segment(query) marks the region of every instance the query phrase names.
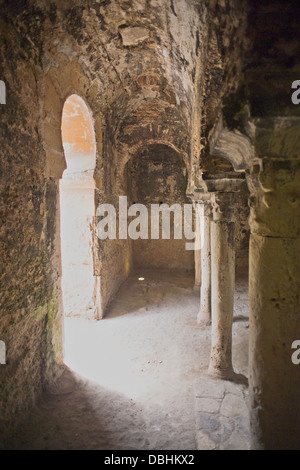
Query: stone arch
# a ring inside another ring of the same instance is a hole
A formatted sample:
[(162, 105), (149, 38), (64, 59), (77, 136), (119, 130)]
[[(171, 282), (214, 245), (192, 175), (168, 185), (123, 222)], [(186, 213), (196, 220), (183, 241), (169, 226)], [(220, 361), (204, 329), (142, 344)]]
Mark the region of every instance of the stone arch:
[(99, 112), (95, 113), (93, 100), (89, 99), (90, 89), (95, 86), (90, 83), (90, 79), (86, 76), (75, 59), (71, 60), (63, 53), (58, 53), (55, 58), (58, 64), (58, 67), (51, 67), (48, 71), (45, 77), (43, 87), (43, 101), (41, 105), (43, 118), (41, 124), (41, 132), (45, 154), (45, 166), (44, 173), (46, 178), (50, 178), (55, 180), (59, 180), (67, 166), (65, 159), (61, 136), (61, 123), (63, 106), (67, 98), (73, 94), (82, 98), (85, 102), (93, 116), (96, 145), (96, 164), (94, 176), (97, 182), (97, 186), (101, 185), (101, 178), (98, 170), (103, 151), (102, 147), (103, 137), (102, 139), (103, 119)]
[(84, 172), (93, 173), (96, 166), (96, 142), (95, 138), (94, 125), (91, 112), (83, 99), (78, 94), (71, 94), (66, 100), (63, 107), (61, 128), (64, 153), (67, 166), (65, 173), (80, 173)]
[(125, 169), (128, 162), (144, 149), (148, 148), (154, 145), (159, 145), (168, 147), (174, 150), (181, 158), (184, 163), (187, 170), (187, 193), (190, 185), (191, 177), (191, 168), (188, 154), (184, 151), (183, 151), (171, 141), (164, 139), (148, 139), (137, 143), (129, 148), (124, 143), (119, 150), (118, 175), (119, 189), (120, 193), (124, 193), (125, 183)]
[[(95, 134), (96, 150), (96, 163), (93, 175), (97, 192), (102, 183), (102, 175), (100, 171), (103, 150), (102, 127), (102, 114), (94, 112), (95, 104), (89, 97), (92, 84), (75, 58), (71, 59), (63, 53), (57, 53), (53, 56), (56, 66), (50, 66), (45, 74), (43, 83), (41, 87), (42, 99), (40, 106), (41, 111), (40, 132), (42, 139), (45, 157), (44, 162), (44, 174), (46, 181), (46, 206), (54, 212), (54, 223), (46, 229), (52, 231), (46, 235), (51, 239), (51, 255), (52, 277), (56, 289), (57, 317), (52, 334), (57, 348), (56, 355), (61, 362), (63, 355), (63, 329), (62, 325), (63, 299), (61, 286), (62, 270), (61, 245), (60, 239), (61, 233), (59, 182), (67, 167), (62, 140), (61, 130), (63, 107), (67, 98), (73, 94), (77, 95), (83, 100), (93, 116), (93, 126)], [(95, 274), (99, 274), (98, 249), (95, 253)]]
[[(126, 161), (123, 172), (124, 178), (124, 188), (130, 204), (139, 203), (147, 208), (148, 216), (148, 234), (150, 239), (145, 240), (141, 238), (132, 241), (133, 253), (133, 264), (136, 269), (158, 268), (183, 270), (192, 272), (194, 268), (194, 254), (186, 248), (186, 238), (187, 232), (184, 226), (184, 215), (188, 209), (184, 205), (191, 204), (186, 193), (188, 178), (188, 172), (186, 163), (176, 147), (157, 140), (149, 140), (136, 146), (134, 155), (126, 156)], [(166, 239), (162, 231), (162, 218), (158, 224), (158, 233), (152, 236), (152, 223), (155, 227), (154, 219), (150, 218), (153, 208), (152, 204), (168, 211), (170, 219), (169, 235)], [(173, 208), (180, 206), (182, 219), (173, 213)], [(175, 225), (177, 230), (181, 231), (181, 236), (175, 233)], [(128, 184), (125, 184), (126, 175)]]

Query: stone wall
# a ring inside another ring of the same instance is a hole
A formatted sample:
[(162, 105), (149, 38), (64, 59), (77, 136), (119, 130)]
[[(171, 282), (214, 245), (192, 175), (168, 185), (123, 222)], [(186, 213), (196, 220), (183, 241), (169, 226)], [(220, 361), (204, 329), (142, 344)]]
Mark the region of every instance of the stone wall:
[[(52, 180), (46, 181), (44, 175), (44, 161), (45, 155), (40, 134), (40, 100), (42, 32), (41, 26), (44, 20), (44, 13), (38, 8), (33, 7), (27, 11), (16, 5), (12, 11), (2, 7), (1, 24), (0, 73), (7, 86), (7, 94), (6, 105), (2, 105), (0, 114), (1, 146), (0, 172), (1, 176), (1, 240), (0, 244), (1, 272), (1, 305), (0, 326), (1, 338), (6, 344), (6, 365), (1, 367), (0, 392), (0, 411), (1, 417), (0, 434), (15, 422), (15, 417), (24, 412), (35, 403), (36, 396), (41, 392), (46, 382), (50, 381), (56, 376), (58, 369), (54, 364), (60, 364), (62, 359), (62, 327), (58, 313), (60, 308), (56, 273), (52, 271), (51, 259), (53, 255), (57, 225), (56, 203), (57, 199), (57, 183)], [(27, 14), (32, 20), (31, 28), (26, 26)]]

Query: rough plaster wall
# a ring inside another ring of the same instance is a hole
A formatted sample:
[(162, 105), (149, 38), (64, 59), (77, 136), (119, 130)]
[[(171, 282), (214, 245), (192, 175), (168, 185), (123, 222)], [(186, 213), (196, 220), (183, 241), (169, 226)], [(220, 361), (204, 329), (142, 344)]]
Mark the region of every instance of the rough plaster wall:
[[(7, 15), (6, 8), (2, 9), (1, 21), (0, 72), (7, 85), (7, 104), (0, 109), (1, 149), (0, 167), (1, 217), (1, 235), (0, 248), (1, 270), (1, 302), (0, 325), (1, 339), (6, 342), (7, 364), (0, 369), (0, 433), (10, 425), (14, 424), (14, 417), (32, 406), (37, 395), (55, 371), (53, 367), (54, 359), (61, 360), (61, 334), (57, 337), (55, 332), (61, 331), (61, 325), (56, 315), (59, 308), (55, 282), (50, 270), (50, 259), (52, 255), (56, 221), (56, 206), (57, 188), (55, 182), (49, 181), (47, 185), (43, 175), (44, 154), (39, 134), (39, 87), (42, 35), (40, 26), (43, 22), (43, 13), (38, 9), (32, 8), (31, 12), (20, 12), (16, 6), (14, 14), (22, 16), (22, 31), (14, 16)], [(25, 37), (27, 13), (34, 19), (34, 24)]]
[[(96, 193), (96, 208), (101, 204), (110, 204), (116, 209), (117, 229), (117, 238), (112, 240), (109, 239), (103, 240), (98, 239), (97, 243), (99, 250), (99, 269), (101, 288), (101, 302), (102, 314), (105, 315), (111, 301), (116, 294), (120, 286), (128, 276), (132, 268), (132, 258), (131, 243), (130, 239), (124, 240), (120, 240), (118, 236), (119, 204), (119, 198), (120, 194), (119, 187), (117, 167), (118, 163), (118, 155), (114, 149), (109, 135), (105, 132), (103, 146), (103, 158), (98, 160), (100, 178), (98, 184), (96, 183), (97, 188)], [(97, 224), (100, 219), (96, 217)]]

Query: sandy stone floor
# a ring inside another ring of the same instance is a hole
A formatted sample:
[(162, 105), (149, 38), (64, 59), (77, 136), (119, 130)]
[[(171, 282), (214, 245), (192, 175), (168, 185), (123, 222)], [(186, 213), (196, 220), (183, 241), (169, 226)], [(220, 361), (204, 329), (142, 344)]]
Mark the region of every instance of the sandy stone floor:
[[(247, 449), (249, 437), (247, 415), (247, 386), (211, 379), (206, 374), (209, 359), (210, 341), (210, 327), (201, 330), (196, 321), (199, 305), (199, 294), (193, 291), (193, 277), (185, 274), (143, 271), (131, 276), (123, 285), (104, 320), (98, 321), (86, 321), (76, 318), (66, 318), (65, 323), (65, 357), (68, 368), (55, 388), (42, 396), (32, 413), (6, 445), (6, 449), (66, 449), (143, 450), (188, 450), (222, 448), (227, 449)], [(236, 282), (235, 313), (233, 332), (233, 360), (235, 371), (240, 374), (247, 375), (248, 322), (247, 281), (245, 277), (239, 277)], [(145, 281), (137, 281), (140, 275), (145, 277)]]

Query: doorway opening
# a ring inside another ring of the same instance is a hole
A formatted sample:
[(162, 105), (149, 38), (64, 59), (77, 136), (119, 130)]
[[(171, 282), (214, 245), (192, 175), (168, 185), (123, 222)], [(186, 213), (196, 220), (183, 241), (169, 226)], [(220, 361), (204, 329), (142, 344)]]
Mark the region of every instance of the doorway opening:
[(183, 214), (184, 205), (189, 205), (190, 201), (186, 195), (188, 180), (187, 168), (181, 155), (167, 144), (155, 143), (144, 148), (127, 163), (125, 170), (127, 178), (127, 184), (129, 203), (137, 202), (146, 206), (151, 215), (151, 205), (155, 204), (162, 208), (166, 207), (165, 212), (170, 223), (170, 230), (166, 237), (163, 236), (162, 225), (162, 212), (159, 217), (159, 229), (156, 236), (150, 237), (153, 221), (149, 224), (149, 239), (140, 238), (133, 241), (133, 267), (142, 278), (147, 270), (164, 270), (173, 272), (194, 272), (194, 252), (186, 249), (186, 242), (183, 218), (180, 224), (182, 237), (177, 237), (174, 232), (176, 218), (171, 208), (176, 205), (180, 207)]
[(90, 111), (82, 98), (74, 94), (67, 98), (63, 108), (61, 129), (63, 146), (67, 167), (60, 182), (61, 245), (62, 273), (62, 293), (65, 316), (69, 316), (98, 319), (100, 314), (100, 276), (95, 271), (95, 255), (96, 251), (95, 240), (95, 182), (93, 176), (96, 164), (96, 143), (92, 117)]

